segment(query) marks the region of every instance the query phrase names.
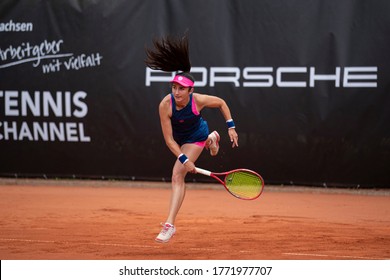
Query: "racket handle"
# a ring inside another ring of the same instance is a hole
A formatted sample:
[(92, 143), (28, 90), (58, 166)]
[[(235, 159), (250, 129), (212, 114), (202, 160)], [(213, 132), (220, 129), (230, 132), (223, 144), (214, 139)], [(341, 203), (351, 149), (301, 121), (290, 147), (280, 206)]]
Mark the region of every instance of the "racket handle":
[(206, 176), (211, 176), (211, 172), (207, 170), (199, 168), (196, 167), (195, 170), (196, 168), (196, 172)]

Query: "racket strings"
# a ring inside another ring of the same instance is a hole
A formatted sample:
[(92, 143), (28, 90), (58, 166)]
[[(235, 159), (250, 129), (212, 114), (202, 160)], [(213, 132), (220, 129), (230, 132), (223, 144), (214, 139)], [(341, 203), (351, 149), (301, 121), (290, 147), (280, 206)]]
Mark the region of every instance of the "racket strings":
[(263, 182), (261, 178), (255, 174), (245, 171), (238, 171), (230, 174), (226, 176), (225, 183), (228, 190), (234, 195), (241, 198), (248, 199), (252, 199), (257, 197), (261, 194), (263, 187)]

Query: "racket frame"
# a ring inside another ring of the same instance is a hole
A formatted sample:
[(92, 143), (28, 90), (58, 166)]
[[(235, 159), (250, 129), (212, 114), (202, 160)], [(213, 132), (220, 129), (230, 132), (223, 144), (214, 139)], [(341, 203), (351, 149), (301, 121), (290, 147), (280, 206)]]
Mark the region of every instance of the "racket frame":
[[(197, 173), (214, 178), (215, 179), (220, 182), (229, 193), (235, 197), (244, 200), (253, 200), (257, 198), (262, 194), (264, 187), (264, 181), (263, 179), (258, 173), (254, 171), (249, 169), (245, 169), (241, 168), (232, 170), (225, 172), (219, 173), (215, 173), (208, 170), (196, 167), (195, 169)], [(239, 172), (240, 171), (247, 172), (252, 174), (258, 177), (261, 181), (262, 186), (260, 192), (254, 197), (248, 198), (244, 198), (237, 195), (233, 193), (228, 189), (226, 185), (226, 181), (227, 175), (228, 175), (235, 172)], [(224, 176), (223, 180), (218, 176)]]

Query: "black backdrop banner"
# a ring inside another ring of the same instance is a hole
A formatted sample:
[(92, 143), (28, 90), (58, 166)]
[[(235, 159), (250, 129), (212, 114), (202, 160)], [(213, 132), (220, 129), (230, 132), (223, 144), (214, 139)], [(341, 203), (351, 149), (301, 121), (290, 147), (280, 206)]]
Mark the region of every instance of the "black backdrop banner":
[[(151, 46), (153, 37), (170, 34), (181, 35), (188, 29), (190, 40), (190, 52), (197, 92), (220, 96), (229, 104), (239, 135), (239, 149), (231, 149), (224, 120), (218, 110), (207, 109), (202, 113), (212, 130), (218, 130), (222, 136), (220, 154), (212, 158), (205, 152), (198, 161), (199, 166), (216, 171), (224, 171), (239, 167), (252, 169), (262, 174), (267, 184), (290, 184), (383, 187), (390, 187), (390, 16), (390, 1), (347, 0), (338, 1), (272, 0), (267, 1), (199, 0), (76, 1), (2, 0), (0, 8), (0, 175), (15, 177), (43, 177), (114, 178), (141, 180), (169, 180), (174, 158), (164, 143), (159, 122), (158, 103), (170, 90), (168, 82), (173, 74), (152, 71), (144, 66), (144, 46)], [(202, 176), (190, 175), (188, 180), (203, 180)]]

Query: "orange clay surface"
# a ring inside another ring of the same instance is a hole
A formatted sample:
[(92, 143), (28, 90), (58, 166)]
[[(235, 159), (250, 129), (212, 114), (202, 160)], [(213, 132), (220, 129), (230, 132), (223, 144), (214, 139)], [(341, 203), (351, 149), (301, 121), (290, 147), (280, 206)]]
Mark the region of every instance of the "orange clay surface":
[(217, 184), (188, 184), (186, 196), (176, 222), (177, 233), (169, 243), (161, 244), (154, 241), (167, 214), (170, 197), (170, 184), (151, 182), (60, 180), (4, 179), (0, 180), (0, 259), (75, 260), (89, 259), (94, 260), (138, 260), (163, 259), (193, 260), (258, 259), (281, 260), (301, 259), (320, 260), (326, 259), (353, 260), (390, 259), (390, 190), (359, 190), (266, 186), (261, 197), (253, 201), (243, 201), (233, 197)]

